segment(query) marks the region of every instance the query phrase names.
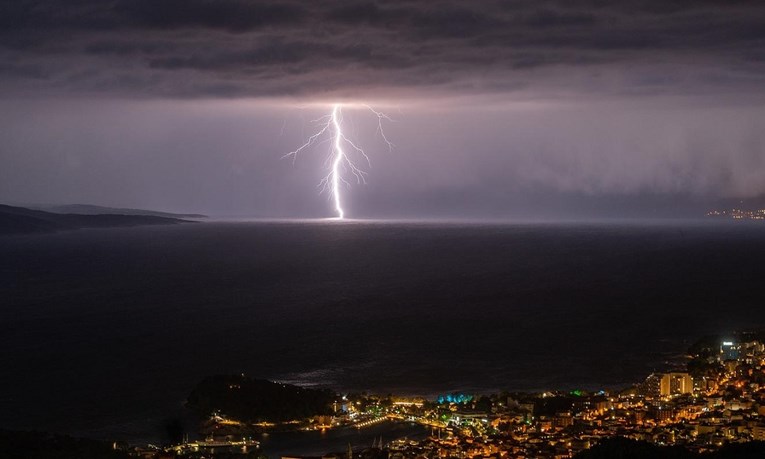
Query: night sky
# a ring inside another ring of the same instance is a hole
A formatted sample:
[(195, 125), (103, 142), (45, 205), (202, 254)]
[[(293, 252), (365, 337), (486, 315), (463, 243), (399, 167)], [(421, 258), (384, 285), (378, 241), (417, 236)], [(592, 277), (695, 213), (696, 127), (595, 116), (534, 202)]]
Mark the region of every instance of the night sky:
[(368, 103), (392, 115), (385, 132), (396, 146), (391, 153), (376, 133), (376, 119), (363, 109), (346, 109), (349, 133), (370, 154), (369, 183), (345, 192), (349, 217), (465, 217), (694, 216), (726, 199), (750, 201), (765, 196), (765, 5), (762, 1), (709, 0), (609, 1), (564, 0), (453, 2), (378, 1), (248, 1), (174, 0), (54, 1), (0, 0), (0, 202), (14, 205), (79, 203), (201, 212), (219, 216), (314, 217), (332, 215), (330, 202), (318, 189), (325, 147), (307, 153), (294, 163), (280, 157), (300, 145), (311, 132), (310, 120), (323, 115), (333, 103)]

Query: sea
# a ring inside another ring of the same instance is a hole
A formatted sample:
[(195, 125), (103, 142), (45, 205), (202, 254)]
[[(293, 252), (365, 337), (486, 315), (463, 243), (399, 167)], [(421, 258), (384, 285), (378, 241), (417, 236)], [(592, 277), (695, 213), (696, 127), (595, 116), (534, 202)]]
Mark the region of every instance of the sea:
[[(163, 442), (169, 424), (180, 421), (195, 431), (183, 402), (196, 383), (209, 374), (239, 374), (313, 387), (329, 387), (341, 392), (417, 395), (435, 399), (439, 394), (623, 388), (680, 360), (690, 344), (706, 335), (730, 336), (736, 330), (765, 327), (765, 224), (725, 221), (490, 222), (312, 221), (212, 221), (164, 226), (81, 230), (0, 238), (0, 429), (47, 431), (137, 443)], [(415, 428), (392, 425), (367, 432), (339, 432), (319, 437), (284, 435), (263, 439), (265, 453), (318, 453), (373, 438), (423, 434)]]

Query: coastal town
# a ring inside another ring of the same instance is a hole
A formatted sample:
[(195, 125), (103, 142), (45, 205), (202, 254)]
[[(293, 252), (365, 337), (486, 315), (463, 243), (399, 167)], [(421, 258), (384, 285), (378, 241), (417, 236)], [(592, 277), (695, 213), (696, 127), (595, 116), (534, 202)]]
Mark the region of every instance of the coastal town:
[(707, 217), (720, 218), (736, 220), (765, 220), (765, 209), (746, 210), (734, 208), (733, 209), (715, 210), (708, 211), (705, 215)]
[(504, 393), (491, 395), (445, 394), (434, 399), (358, 394), (339, 395), (331, 408), (332, 413), (319, 415), (307, 420), (254, 425), (231, 419), (218, 412), (204, 424), (205, 441), (187, 442), (167, 448), (130, 448), (130, 456), (148, 458), (183, 457), (259, 457), (261, 453), (252, 435), (259, 430), (290, 427), (304, 430), (354, 428), (362, 429), (381, 422), (405, 422), (422, 424), (427, 433), (419, 438), (391, 438), (384, 442), (382, 438), (370, 445), (350, 445), (347, 451), (327, 451), (323, 458), (350, 459), (354, 457), (425, 458), (572, 458), (607, 439), (616, 437), (647, 442), (660, 446), (681, 446), (690, 452), (703, 453), (741, 443), (765, 439), (765, 341), (757, 334), (738, 334), (735, 339), (724, 340), (708, 339), (695, 344), (689, 352), (686, 367), (648, 375), (644, 381), (619, 391), (553, 391), (541, 393)]

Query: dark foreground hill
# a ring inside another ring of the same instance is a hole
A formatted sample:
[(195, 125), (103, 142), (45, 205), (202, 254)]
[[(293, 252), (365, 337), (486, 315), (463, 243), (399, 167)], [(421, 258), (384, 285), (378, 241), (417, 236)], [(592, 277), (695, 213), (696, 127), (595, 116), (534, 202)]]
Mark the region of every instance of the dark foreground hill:
[(282, 421), (308, 418), (313, 416), (331, 414), (336, 394), (329, 390), (305, 388), (292, 385), (250, 378), (243, 375), (217, 375), (206, 378), (196, 386), (188, 398), (187, 406), (202, 416), (208, 416), (215, 411), (241, 421)]
[(637, 441), (619, 437), (615, 437), (601, 442), (592, 448), (581, 452), (573, 457), (576, 459), (758, 459), (765, 458), (765, 442), (758, 441), (736, 444), (729, 444), (716, 451), (698, 454), (690, 451), (680, 446), (659, 446), (643, 441)]
[(0, 430), (0, 457), (7, 459), (128, 459), (128, 454), (121, 451), (115, 451), (110, 443), (87, 439), (74, 438), (68, 436), (37, 432), (16, 432)]
[(92, 215), (70, 214), (60, 214), (4, 205), (0, 205), (0, 235), (7, 234), (16, 234), (39, 233), (85, 228), (126, 227), (148, 225), (162, 225), (184, 223), (183, 219), (143, 215), (128, 215), (110, 214)]

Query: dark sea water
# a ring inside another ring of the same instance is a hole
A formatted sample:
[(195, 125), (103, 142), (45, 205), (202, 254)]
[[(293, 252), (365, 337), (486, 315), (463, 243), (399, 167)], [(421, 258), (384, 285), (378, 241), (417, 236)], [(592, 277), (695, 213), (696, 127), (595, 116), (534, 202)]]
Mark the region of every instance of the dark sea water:
[(452, 390), (486, 392), (502, 389), (518, 390), (616, 387), (638, 381), (679, 354), (700, 335), (765, 325), (765, 225), (722, 223), (634, 223), (466, 225), (357, 222), (231, 223), (210, 222), (175, 226), (76, 231), (0, 238), (0, 428), (44, 430), (138, 441), (162, 439), (164, 420), (184, 416), (183, 401), (195, 383), (210, 373), (239, 373), (305, 385), (329, 386), (336, 389), (431, 395)]

